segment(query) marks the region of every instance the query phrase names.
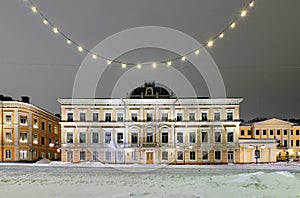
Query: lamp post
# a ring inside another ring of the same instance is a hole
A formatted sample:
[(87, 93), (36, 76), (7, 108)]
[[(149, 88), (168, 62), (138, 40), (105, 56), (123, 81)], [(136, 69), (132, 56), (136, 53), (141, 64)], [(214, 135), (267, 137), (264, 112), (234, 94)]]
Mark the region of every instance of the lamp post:
[(265, 145), (253, 145), (249, 145), (250, 150), (251, 149), (255, 146), (255, 158), (256, 164), (258, 164), (258, 160), (260, 157), (260, 150), (257, 148), (260, 146), (261, 149), (264, 149), (265, 147)]

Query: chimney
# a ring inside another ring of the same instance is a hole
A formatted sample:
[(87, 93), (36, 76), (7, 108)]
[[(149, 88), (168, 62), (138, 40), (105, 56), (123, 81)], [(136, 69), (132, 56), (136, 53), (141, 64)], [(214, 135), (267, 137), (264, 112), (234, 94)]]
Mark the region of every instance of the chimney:
[(21, 102), (28, 103), (30, 102), (30, 98), (27, 96), (21, 96)]

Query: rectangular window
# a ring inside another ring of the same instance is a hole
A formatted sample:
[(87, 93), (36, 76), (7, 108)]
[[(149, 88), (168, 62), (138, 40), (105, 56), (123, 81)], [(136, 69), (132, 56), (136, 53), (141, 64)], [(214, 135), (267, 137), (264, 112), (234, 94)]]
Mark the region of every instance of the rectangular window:
[(93, 132), (92, 135), (92, 143), (95, 144), (99, 143), (99, 133), (97, 132)]
[(287, 130), (284, 130), (284, 135), (287, 135)]
[(93, 116), (92, 114), (93, 118), (92, 120), (94, 121), (92, 122), (98, 122), (99, 120), (99, 113), (97, 112), (93, 112)]
[(227, 142), (234, 142), (234, 136), (233, 132), (228, 132), (227, 135)]
[(300, 130), (296, 130), (296, 135), (300, 135)]
[(195, 151), (191, 151), (190, 154), (190, 160), (196, 160), (196, 152)]
[(196, 143), (196, 133), (194, 132), (190, 132), (189, 135), (189, 142), (192, 143)]
[(166, 121), (164, 122), (168, 121), (168, 113), (162, 113), (162, 121)]
[(132, 161), (137, 161), (138, 159), (138, 152), (132, 152), (132, 153), (131, 157), (132, 155)]
[(111, 132), (105, 132), (105, 143), (110, 143), (111, 141)]
[(220, 112), (214, 112), (214, 120), (216, 121), (220, 121)]
[(12, 159), (12, 150), (5, 150), (5, 159)]
[(190, 112), (189, 115), (189, 121), (195, 121), (195, 113), (194, 112)]
[(38, 119), (34, 118), (33, 125), (34, 128), (38, 128)]
[(227, 112), (227, 121), (233, 121), (233, 112)]
[(291, 147), (295, 146), (293, 144), (293, 140), (291, 140)]
[(215, 141), (216, 143), (220, 143), (221, 141), (221, 132), (216, 132), (214, 133), (215, 135)]
[(67, 115), (67, 121), (72, 122), (73, 120), (73, 113), (72, 112), (68, 112)]
[(82, 161), (86, 160), (86, 152), (84, 151), (80, 151), (80, 161)]
[(93, 161), (98, 161), (98, 152), (97, 151), (93, 151), (92, 158)]
[(48, 152), (48, 159), (52, 159), (52, 155), (51, 152)]
[(183, 152), (182, 151), (178, 151), (177, 154), (177, 160), (183, 160)]
[(221, 160), (221, 151), (215, 151), (215, 160)]
[(12, 115), (5, 115), (5, 124), (7, 125), (11, 125), (12, 123)]
[(138, 121), (137, 114), (138, 113), (131, 113), (131, 119), (133, 122), (137, 122)]
[(201, 120), (204, 121), (208, 121), (208, 113), (206, 112), (202, 112), (201, 115)]
[(28, 141), (27, 137), (27, 133), (23, 132), (21, 132), (20, 135), (20, 142), (23, 143), (27, 143)]
[(207, 143), (208, 141), (208, 132), (201, 132), (201, 137), (202, 143)]
[(241, 136), (244, 136), (245, 134), (244, 130), (241, 130)]
[(45, 157), (45, 152), (41, 152), (41, 158), (44, 159)]
[(132, 133), (131, 136), (131, 143), (133, 144), (137, 144), (138, 142), (138, 133)]
[(110, 151), (106, 151), (105, 154), (105, 160), (107, 161), (111, 161), (111, 152)]
[(123, 133), (117, 133), (117, 143), (123, 143), (124, 139), (123, 138)]
[(263, 130), (263, 134), (264, 136), (268, 134), (267, 133), (266, 130)]
[(37, 151), (34, 151), (33, 154), (33, 158), (36, 159), (38, 158), (38, 154)]
[(176, 117), (176, 121), (183, 121), (183, 118), (182, 113), (177, 113)]
[(152, 113), (147, 113), (147, 122), (151, 122), (152, 120)]
[(152, 143), (153, 141), (153, 133), (151, 132), (147, 132), (147, 138), (146, 142), (148, 143)]
[(105, 122), (111, 122), (111, 113), (105, 113)]
[(162, 160), (168, 160), (168, 152), (167, 151), (163, 151), (162, 154)]
[(260, 130), (256, 130), (256, 135), (259, 136), (260, 134)]
[(270, 134), (271, 136), (274, 135), (274, 130), (270, 130)]
[(12, 142), (12, 132), (10, 131), (6, 132), (5, 133), (5, 141), (8, 142)]
[(44, 145), (45, 145), (45, 137), (43, 135), (41, 138), (41, 144)]
[(22, 149), (19, 153), (20, 157), (20, 160), (27, 160), (27, 151), (23, 150)]
[(296, 146), (299, 147), (300, 145), (300, 140), (296, 140)]
[(52, 142), (52, 138), (48, 138), (48, 144), (51, 144)]
[(86, 133), (84, 132), (79, 132), (79, 143), (86, 143)]
[(177, 135), (177, 143), (183, 143), (183, 133), (182, 132), (178, 132)]
[(248, 130), (248, 135), (252, 136), (250, 135), (252, 135), (252, 130)]
[(41, 129), (44, 130), (45, 130), (45, 122), (43, 120), (41, 123)]
[(67, 143), (73, 143), (73, 132), (67, 132), (67, 137), (66, 140), (67, 138)]
[(123, 122), (123, 113), (117, 113), (117, 121), (119, 122)]
[(277, 135), (280, 135), (280, 130), (277, 130)]
[(20, 119), (20, 125), (27, 125), (27, 116), (22, 116), (21, 114)]
[(48, 124), (48, 131), (51, 132), (52, 132), (52, 124)]
[(54, 134), (58, 134), (58, 127), (56, 125), (54, 128)]
[(208, 151), (202, 151), (202, 160), (208, 160)]
[(166, 132), (162, 132), (162, 143), (168, 143), (168, 133)]
[(33, 144), (38, 144), (38, 136), (39, 135), (35, 134), (33, 136)]
[(79, 121), (81, 122), (85, 122), (86, 120), (86, 113), (84, 112), (80, 112), (79, 117)]
[(291, 130), (291, 135), (293, 135), (293, 130)]
[(287, 147), (287, 142), (289, 141), (285, 140), (284, 141), (284, 145), (282, 146)]
[(122, 151), (118, 151), (117, 154), (117, 160), (119, 161), (123, 161), (124, 159), (124, 152)]

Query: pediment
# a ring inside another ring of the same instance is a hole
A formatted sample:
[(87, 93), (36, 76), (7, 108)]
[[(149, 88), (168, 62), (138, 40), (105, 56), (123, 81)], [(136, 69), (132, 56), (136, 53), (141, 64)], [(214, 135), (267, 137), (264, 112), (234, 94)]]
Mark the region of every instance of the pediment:
[(271, 118), (273, 119), (269, 119), (264, 121), (254, 123), (254, 125), (290, 125), (288, 126), (293, 125), (293, 123), (281, 120), (276, 118)]

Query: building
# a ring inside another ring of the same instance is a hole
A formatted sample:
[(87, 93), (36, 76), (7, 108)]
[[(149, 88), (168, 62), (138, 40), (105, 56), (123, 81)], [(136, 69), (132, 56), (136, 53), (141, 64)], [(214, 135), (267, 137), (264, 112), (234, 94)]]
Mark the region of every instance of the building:
[[(240, 126), (240, 142), (248, 142), (252, 141), (251, 144), (257, 146), (262, 152), (261, 158), (258, 159), (259, 162), (267, 162), (286, 161), (299, 160), (300, 150), (300, 125), (274, 118), (273, 118), (267, 120), (255, 122), (251, 124), (243, 125)], [(244, 144), (244, 148), (247, 153), (245, 153), (246, 162), (252, 162), (256, 160), (253, 152), (254, 148), (251, 148), (250, 143), (248, 144)], [(271, 148), (273, 149), (266, 150), (265, 147)], [(275, 145), (271, 142), (275, 142)]]
[(245, 149), (241, 150), (239, 136), (240, 131), (239, 127), (240, 123), (239, 106), (242, 101), (241, 98), (212, 99), (208, 98), (176, 98), (168, 88), (156, 85), (151, 82), (147, 82), (142, 86), (134, 89), (127, 98), (123, 99), (57, 99), (61, 106), (61, 112), (62, 118), (61, 122), (62, 162), (99, 161), (105, 163), (125, 163), (158, 164), (164, 163), (173, 164), (212, 164), (235, 163), (244, 163), (243, 153)]
[(34, 105), (29, 103), (29, 97), (23, 95), (21, 101), (14, 100), (10, 97), (5, 97), (0, 94), (0, 125), (1, 123), (0, 132), (0, 161), (3, 162), (32, 161), (36, 161), (42, 158), (47, 158), (51, 160), (60, 160), (60, 153), (56, 152), (60, 143), (60, 126), (59, 124), (60, 118)]

